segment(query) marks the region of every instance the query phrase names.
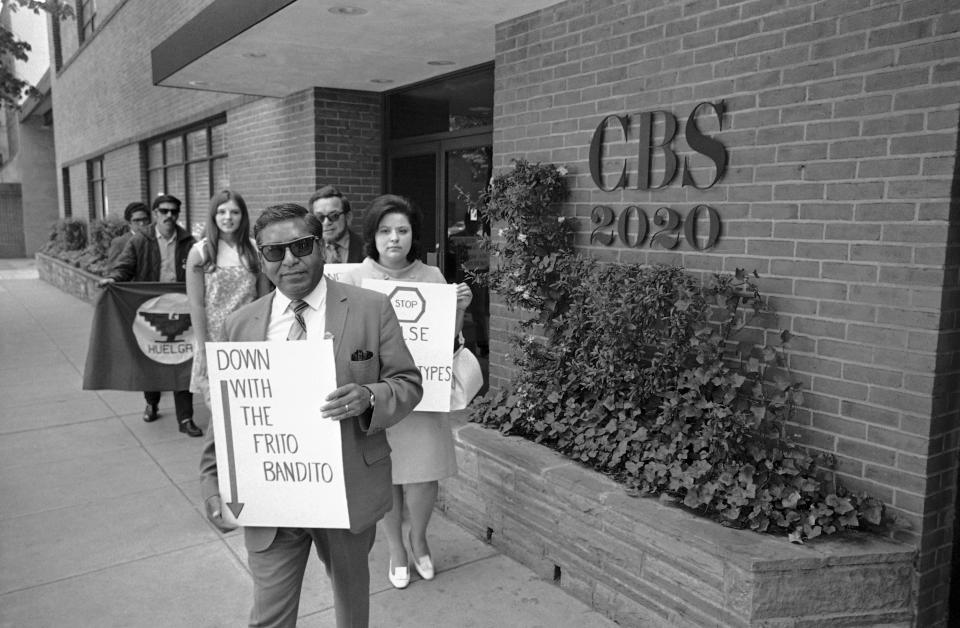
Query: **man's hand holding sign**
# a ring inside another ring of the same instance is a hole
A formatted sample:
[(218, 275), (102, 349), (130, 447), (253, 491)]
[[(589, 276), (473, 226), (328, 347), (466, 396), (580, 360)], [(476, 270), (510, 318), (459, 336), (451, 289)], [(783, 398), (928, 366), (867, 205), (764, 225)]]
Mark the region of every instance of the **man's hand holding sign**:
[[(364, 413), (370, 402), (357, 392), (364, 390), (355, 382), (336, 388), (332, 340), (320, 340), (229, 343), (207, 343), (208, 372), (211, 383), (215, 438), (218, 450), (226, 454), (217, 458), (221, 499), (212, 498), (211, 502), (224, 501), (229, 512), (245, 525), (274, 525), (340, 528), (349, 527), (341, 454), (340, 427), (337, 422)], [(315, 394), (319, 390), (334, 390), (325, 397)], [(316, 368), (302, 369), (304, 363), (312, 363)]]

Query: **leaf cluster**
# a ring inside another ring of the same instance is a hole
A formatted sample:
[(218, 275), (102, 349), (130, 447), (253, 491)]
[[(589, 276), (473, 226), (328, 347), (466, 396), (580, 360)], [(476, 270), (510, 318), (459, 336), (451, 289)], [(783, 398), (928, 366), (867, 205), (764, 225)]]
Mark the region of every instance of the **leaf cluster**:
[[(503, 224), (503, 240), (486, 243), (501, 259), (486, 281), (509, 305), (533, 311), (522, 325), (539, 333), (517, 337), (513, 357), (518, 370), (510, 386), (476, 404), (472, 420), (538, 442), (620, 480), (632, 493), (658, 495), (730, 526), (786, 534), (793, 542), (881, 521), (885, 506), (870, 496), (848, 492), (831, 473), (832, 459), (815, 456), (789, 440), (785, 425), (802, 399), (799, 383), (792, 380), (782, 353), (790, 333), (781, 332), (778, 346), (766, 345), (761, 324), (772, 315), (752, 276), (742, 271), (714, 275), (705, 283), (679, 267), (601, 264), (554, 243), (568, 244), (556, 226), (555, 204), (563, 195), (556, 167), (517, 162), (513, 171), (496, 177), (477, 208), (495, 225)], [(521, 245), (515, 237), (520, 232), (529, 235)]]
[(118, 217), (107, 217), (89, 222), (78, 219), (60, 219), (54, 223), (48, 241), (40, 248), (41, 252), (92, 273), (102, 275), (107, 271), (106, 262), (109, 247), (112, 240), (125, 232), (129, 228), (125, 221)]
[[(500, 294), (508, 306), (529, 310), (544, 311), (548, 317), (561, 309), (562, 286), (573, 270), (566, 266), (574, 256), (573, 241), (574, 221), (558, 215), (556, 208), (566, 197), (565, 170), (552, 165), (532, 164), (525, 160), (515, 160), (511, 170), (494, 178), (477, 199), (465, 198), (469, 207), (476, 209), (485, 228), (480, 231), (480, 248), (491, 256), (491, 268), (483, 270), (464, 269), (468, 278), (479, 286), (486, 286)], [(499, 225), (496, 240), (488, 235), (495, 224)]]
[[(39, 96), (40, 94), (34, 86), (16, 75), (7, 59), (11, 58), (24, 62), (29, 59), (29, 53), (32, 49), (29, 43), (20, 39), (6, 28), (0, 26), (0, 58), (6, 59), (0, 64), (0, 102), (15, 109), (19, 107), (22, 99), (26, 96)], [(74, 17), (73, 7), (62, 0), (4, 0), (3, 5), (13, 11), (25, 9), (37, 14), (44, 12), (50, 14), (54, 20), (60, 21)]]

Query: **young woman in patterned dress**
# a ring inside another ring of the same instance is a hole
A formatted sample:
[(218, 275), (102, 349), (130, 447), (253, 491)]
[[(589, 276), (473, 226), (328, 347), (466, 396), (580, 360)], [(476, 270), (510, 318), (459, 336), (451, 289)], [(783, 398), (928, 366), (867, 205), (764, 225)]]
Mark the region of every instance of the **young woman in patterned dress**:
[(190, 306), (195, 349), (190, 388), (191, 392), (202, 392), (206, 403), (210, 407), (210, 395), (205, 356), (205, 342), (223, 340), (223, 324), (228, 315), (243, 305), (252, 301), (265, 292), (269, 284), (260, 272), (259, 258), (254, 242), (250, 237), (250, 220), (246, 204), (239, 193), (225, 188), (211, 199), (204, 237), (194, 245), (187, 258), (186, 288)]

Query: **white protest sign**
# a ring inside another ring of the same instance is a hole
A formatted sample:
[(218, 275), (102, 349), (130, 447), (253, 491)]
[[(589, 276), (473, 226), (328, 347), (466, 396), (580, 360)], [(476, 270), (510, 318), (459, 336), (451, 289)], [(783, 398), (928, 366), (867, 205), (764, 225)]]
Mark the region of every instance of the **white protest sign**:
[(359, 263), (326, 263), (324, 266), (324, 275), (335, 281), (345, 281), (345, 277), (354, 269), (363, 265)]
[(318, 528), (349, 528), (349, 520), (344, 479), (339, 422), (321, 417), (319, 409), (328, 393), (337, 387), (332, 339), (266, 342), (206, 343), (206, 350), (220, 493), (224, 507), (234, 514), (239, 525)]
[(452, 360), (456, 313), (456, 289), (454, 285), (435, 283), (389, 281), (363, 278), (362, 287), (387, 294), (403, 330), (405, 343), (420, 371), (423, 381), (423, 396), (415, 411), (449, 411), (452, 385)]

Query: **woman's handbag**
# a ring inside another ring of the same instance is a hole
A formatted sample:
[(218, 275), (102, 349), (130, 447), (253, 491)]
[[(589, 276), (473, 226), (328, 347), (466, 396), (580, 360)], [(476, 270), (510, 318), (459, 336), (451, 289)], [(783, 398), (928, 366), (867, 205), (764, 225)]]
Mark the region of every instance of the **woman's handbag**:
[(483, 386), (483, 373), (479, 362), (475, 355), (464, 346), (460, 346), (453, 355), (452, 370), (452, 378), (453, 382), (451, 396), (451, 410), (460, 410), (466, 408), (469, 403), (476, 395)]

